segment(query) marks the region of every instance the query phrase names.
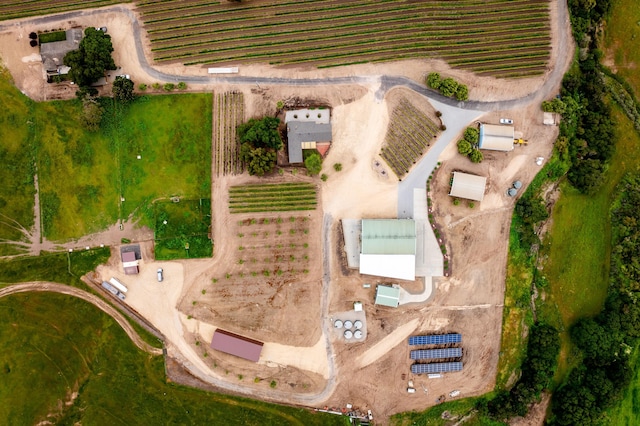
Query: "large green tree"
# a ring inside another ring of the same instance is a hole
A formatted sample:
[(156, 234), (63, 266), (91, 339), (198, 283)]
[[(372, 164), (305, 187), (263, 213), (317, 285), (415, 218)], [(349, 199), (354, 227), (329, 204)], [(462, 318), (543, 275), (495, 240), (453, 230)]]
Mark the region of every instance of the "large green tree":
[(239, 126), (237, 130), (238, 136), (241, 143), (250, 143), (255, 147), (261, 147), (274, 149), (276, 151), (282, 148), (283, 142), (278, 128), (280, 121), (279, 119), (271, 117), (265, 117), (261, 119), (251, 119), (246, 123)]
[(314, 152), (307, 156), (307, 157), (304, 161), (305, 166), (311, 175), (315, 175), (319, 174), (322, 168), (322, 158), (318, 152)]
[(89, 86), (105, 75), (103, 71), (116, 69), (115, 63), (111, 55), (113, 49), (110, 36), (94, 28), (90, 27), (85, 30), (83, 39), (80, 42), (78, 49), (67, 53), (63, 60), (64, 64), (71, 67), (69, 75), (73, 81), (81, 87), (85, 87)]

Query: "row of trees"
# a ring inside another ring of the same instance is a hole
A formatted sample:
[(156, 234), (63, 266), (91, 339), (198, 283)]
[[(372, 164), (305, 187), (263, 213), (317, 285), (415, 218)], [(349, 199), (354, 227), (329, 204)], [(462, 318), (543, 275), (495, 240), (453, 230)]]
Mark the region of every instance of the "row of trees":
[(469, 94), (467, 86), (458, 82), (454, 79), (450, 77), (442, 79), (439, 73), (433, 72), (428, 74), (426, 80), (427, 86), (438, 91), (445, 96), (454, 98), (460, 101), (464, 101), (468, 100), (468, 96)]

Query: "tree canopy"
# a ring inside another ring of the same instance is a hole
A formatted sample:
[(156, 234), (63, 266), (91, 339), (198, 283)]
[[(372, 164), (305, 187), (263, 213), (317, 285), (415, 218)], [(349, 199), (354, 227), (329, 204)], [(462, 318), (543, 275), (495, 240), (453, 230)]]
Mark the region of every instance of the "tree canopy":
[(117, 76), (113, 84), (112, 91), (115, 99), (121, 102), (128, 102), (133, 100), (135, 96), (133, 92), (134, 90), (134, 82), (128, 78), (121, 76)]
[(307, 157), (304, 161), (305, 166), (311, 175), (315, 175), (319, 174), (322, 168), (322, 158), (318, 152), (314, 152), (307, 156)]
[(111, 55), (113, 49), (110, 36), (92, 27), (90, 27), (85, 30), (83, 39), (80, 42), (78, 49), (68, 52), (63, 59), (64, 64), (71, 68), (69, 75), (73, 81), (81, 87), (89, 86), (104, 76), (104, 71), (116, 69), (115, 63)]
[(277, 151), (282, 148), (283, 142), (278, 128), (280, 121), (278, 118), (269, 117), (265, 117), (261, 119), (251, 119), (247, 122), (238, 126), (237, 133), (241, 143), (250, 143), (255, 147), (271, 148)]

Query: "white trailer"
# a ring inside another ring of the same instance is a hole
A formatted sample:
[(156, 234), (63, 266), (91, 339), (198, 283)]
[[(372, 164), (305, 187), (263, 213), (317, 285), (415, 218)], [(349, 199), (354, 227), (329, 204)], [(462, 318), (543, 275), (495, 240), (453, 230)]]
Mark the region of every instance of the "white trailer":
[(227, 74), (238, 73), (239, 71), (238, 67), (214, 67), (212, 68), (208, 68), (208, 74)]
[(127, 293), (128, 290), (124, 284), (123, 284), (114, 277), (112, 277), (109, 282), (117, 289), (123, 293)]
[(101, 286), (111, 293), (122, 300), (125, 300), (125, 295), (119, 291), (111, 284), (109, 282), (103, 281)]

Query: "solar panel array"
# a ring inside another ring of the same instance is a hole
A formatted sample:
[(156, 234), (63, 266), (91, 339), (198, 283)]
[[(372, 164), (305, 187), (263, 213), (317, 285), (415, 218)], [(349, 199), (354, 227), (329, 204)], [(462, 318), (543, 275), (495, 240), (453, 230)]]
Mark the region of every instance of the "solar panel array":
[(411, 365), (411, 372), (414, 374), (439, 373), (461, 371), (463, 367), (462, 362), (447, 362), (445, 363), (416, 364)]
[(441, 344), (460, 343), (462, 339), (460, 334), (454, 333), (455, 334), (432, 335), (409, 336), (409, 345), (436, 345)]
[(455, 348), (438, 349), (416, 350), (412, 350), (410, 353), (410, 358), (414, 360), (430, 359), (447, 358), (457, 358), (462, 356), (462, 348), (455, 347)]

